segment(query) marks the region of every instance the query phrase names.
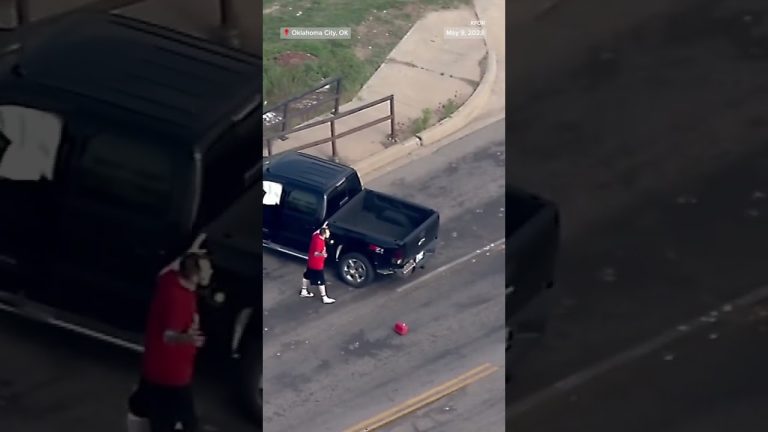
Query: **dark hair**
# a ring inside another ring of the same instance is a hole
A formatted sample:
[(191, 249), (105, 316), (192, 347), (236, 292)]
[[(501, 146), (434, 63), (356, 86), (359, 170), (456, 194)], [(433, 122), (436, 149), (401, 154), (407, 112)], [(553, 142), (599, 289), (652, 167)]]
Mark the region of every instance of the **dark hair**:
[(193, 252), (189, 252), (184, 255), (181, 259), (179, 267), (180, 272), (181, 276), (187, 279), (191, 279), (192, 277), (199, 276), (202, 269), (201, 261), (209, 259), (203, 254)]

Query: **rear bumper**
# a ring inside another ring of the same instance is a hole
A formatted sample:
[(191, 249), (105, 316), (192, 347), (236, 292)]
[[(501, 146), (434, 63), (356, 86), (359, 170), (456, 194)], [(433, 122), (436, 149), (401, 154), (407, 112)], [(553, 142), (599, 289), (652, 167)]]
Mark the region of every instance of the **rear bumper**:
[[(400, 265), (395, 265), (393, 264), (385, 268), (378, 268), (377, 272), (381, 274), (395, 274), (401, 277), (407, 277), (414, 273), (416, 269), (423, 268), (424, 264), (434, 256), (436, 252), (437, 239), (435, 239), (420, 252), (415, 256), (410, 258)], [(417, 261), (417, 259), (423, 252), (423, 256)]]

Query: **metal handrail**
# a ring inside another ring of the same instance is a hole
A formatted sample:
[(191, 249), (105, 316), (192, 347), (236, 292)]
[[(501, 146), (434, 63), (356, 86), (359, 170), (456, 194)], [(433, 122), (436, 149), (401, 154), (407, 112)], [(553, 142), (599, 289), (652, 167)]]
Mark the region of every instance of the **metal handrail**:
[[(280, 102), (269, 108), (264, 111), (265, 116), (270, 113), (281, 113), (280, 120), (274, 122), (269, 126), (280, 125), (281, 132), (285, 132), (287, 128), (287, 124), (289, 119), (289, 108), (292, 103), (302, 99), (308, 95), (315, 93), (324, 88), (336, 83), (336, 88), (334, 93), (331, 97), (334, 101), (334, 108), (332, 112), (334, 115), (338, 114), (341, 96), (341, 77), (326, 79), (311, 89), (302, 93)], [(311, 110), (312, 106), (292, 111), (293, 116)]]
[[(390, 120), (390, 140), (396, 140), (395, 116), (394, 101), (394, 95), (389, 95), (357, 107), (345, 112), (337, 114), (325, 119), (321, 119), (286, 131), (283, 131), (264, 136), (263, 140), (267, 145), (268, 156), (272, 156), (275, 154), (273, 150), (273, 139), (279, 138), (329, 123), (331, 133), (330, 137), (314, 141), (291, 149), (291, 151), (300, 151), (326, 143), (331, 142), (332, 146), (332, 156), (333, 160), (338, 162), (337, 140), (383, 122)], [(336, 121), (385, 102), (389, 102), (390, 114), (371, 121), (341, 133), (336, 134)]]

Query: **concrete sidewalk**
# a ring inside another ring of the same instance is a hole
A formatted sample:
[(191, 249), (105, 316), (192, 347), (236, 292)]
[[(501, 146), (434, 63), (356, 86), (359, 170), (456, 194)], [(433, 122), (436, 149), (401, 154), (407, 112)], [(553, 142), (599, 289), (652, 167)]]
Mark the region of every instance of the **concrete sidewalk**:
[[(399, 138), (408, 136), (408, 130), (414, 120), (420, 117), (426, 107), (434, 112), (450, 99), (462, 107), (446, 120), (418, 134), (418, 138), (394, 144), (388, 140), (390, 124), (385, 122), (336, 141), (341, 162), (370, 170), (410, 153), (413, 147), (435, 143), (480, 116), (504, 113), (504, 0), (476, 0), (474, 9), (463, 9), (432, 12), (416, 23), (359, 93), (355, 100), (341, 107), (340, 111), (344, 112), (390, 94), (395, 95), (395, 113)], [(286, 151), (316, 140), (330, 137), (330, 125), (324, 125), (291, 135), (284, 141), (274, 140), (274, 152)], [(445, 27), (466, 27), (477, 18), (486, 20), (487, 39), (458, 40), (444, 39), (443, 32)], [(387, 103), (352, 115), (337, 122), (336, 129), (339, 133), (389, 114)], [(331, 144), (327, 143), (304, 151), (327, 158), (331, 157)], [(494, 62), (493, 68), (488, 66), (488, 61)], [(467, 106), (471, 100), (472, 110)]]

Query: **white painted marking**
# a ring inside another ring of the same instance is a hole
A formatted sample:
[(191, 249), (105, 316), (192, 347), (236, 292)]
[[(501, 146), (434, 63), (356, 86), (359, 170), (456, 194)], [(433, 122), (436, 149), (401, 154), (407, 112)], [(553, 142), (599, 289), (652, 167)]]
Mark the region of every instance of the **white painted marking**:
[[(586, 369), (566, 377), (553, 385), (531, 395), (506, 408), (507, 418), (519, 415), (542, 403), (589, 381), (600, 375), (659, 349), (664, 346), (687, 335), (692, 331), (702, 327), (712, 322), (701, 318), (709, 317), (711, 313), (706, 313), (678, 326), (654, 338), (596, 364)], [(724, 304), (721, 309), (735, 307), (747, 307), (764, 300), (768, 298), (768, 286), (762, 286), (735, 300)]]
[(501, 239), (490, 244), (478, 250), (467, 255), (442, 266), (396, 289), (397, 292), (401, 292), (414, 287), (415, 286), (434, 276), (444, 272), (481, 254), (486, 253), (504, 243), (506, 239)]

